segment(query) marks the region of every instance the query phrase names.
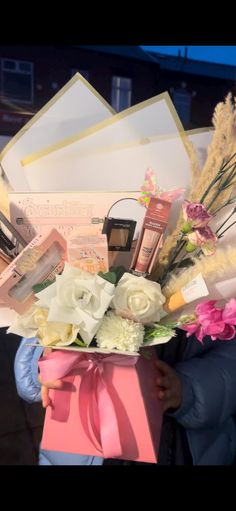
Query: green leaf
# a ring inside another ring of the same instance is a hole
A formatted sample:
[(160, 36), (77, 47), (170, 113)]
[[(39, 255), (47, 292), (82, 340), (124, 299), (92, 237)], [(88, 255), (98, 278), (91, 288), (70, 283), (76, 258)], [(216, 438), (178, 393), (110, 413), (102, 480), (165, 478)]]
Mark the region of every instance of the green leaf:
[(98, 272), (98, 275), (105, 280), (115, 285), (117, 281), (117, 278), (115, 272), (110, 271), (105, 273), (101, 272)]
[(144, 339), (144, 343), (153, 339), (153, 338), (157, 338), (171, 336), (175, 336), (175, 330), (173, 329), (177, 327), (177, 323), (172, 323), (174, 324), (166, 324), (168, 325), (160, 324), (154, 324), (154, 327), (148, 328), (145, 334)]
[(126, 269), (124, 266), (112, 266), (110, 269), (110, 271), (115, 273), (116, 275), (116, 284), (117, 284), (127, 270)]
[(81, 337), (79, 338), (77, 337), (74, 342), (76, 342), (74, 343), (81, 347), (87, 347), (86, 343), (83, 341)]
[(43, 283), (35, 284), (32, 288), (34, 292), (34, 293), (38, 293), (46, 288), (55, 282), (55, 279), (51, 281), (49, 280), (44, 281)]
[(177, 265), (179, 267), (177, 268), (182, 268), (191, 266), (195, 264), (193, 260), (191, 260), (193, 259), (188, 257), (179, 262), (175, 263), (172, 264), (169, 270), (170, 271), (174, 270)]

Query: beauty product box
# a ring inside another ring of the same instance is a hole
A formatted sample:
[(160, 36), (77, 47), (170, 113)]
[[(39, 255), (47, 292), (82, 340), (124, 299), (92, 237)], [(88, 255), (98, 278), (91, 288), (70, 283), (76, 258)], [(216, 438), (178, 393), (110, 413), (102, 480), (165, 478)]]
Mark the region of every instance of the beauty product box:
[(6, 305), (13, 309), (20, 314), (25, 312), (32, 304), (35, 300), (35, 296), (33, 290), (33, 286), (48, 280), (54, 280), (56, 274), (61, 272), (67, 259), (67, 244), (64, 238), (58, 233), (56, 229), (53, 229), (45, 235), (40, 234), (36, 236), (8, 266), (0, 275), (0, 300)]
[(70, 263), (74, 266), (90, 273), (107, 272), (109, 268), (108, 252), (107, 241), (106, 235), (102, 234), (92, 234), (93, 230), (91, 229), (86, 229), (83, 236), (82, 228), (79, 235), (74, 237), (70, 239)]
[(8, 263), (18, 255), (27, 244), (27, 243), (17, 230), (9, 221), (0, 210), (0, 257), (3, 261), (5, 255), (6, 263), (8, 259)]
[[(139, 236), (134, 254), (131, 265), (131, 269), (137, 274), (142, 274), (146, 275), (151, 273), (157, 254), (159, 249), (162, 244), (163, 235), (168, 223), (169, 216), (171, 207), (171, 202), (165, 201), (159, 198), (151, 198), (144, 220), (141, 232)], [(154, 241), (147, 247), (142, 247), (149, 253), (148, 262), (146, 268), (142, 272), (136, 271), (136, 267), (140, 256), (140, 250), (143, 245), (145, 231), (152, 232), (158, 235), (154, 237)]]
[[(87, 238), (86, 244), (90, 241), (90, 245), (98, 244), (94, 250), (99, 255), (100, 247), (105, 247), (102, 231), (105, 218), (109, 216), (113, 216), (120, 219), (124, 218), (133, 218), (137, 223), (137, 234), (141, 228), (146, 209), (138, 203), (137, 199), (141, 196), (139, 191), (124, 191), (122, 192), (77, 192), (45, 193), (16, 193), (12, 192), (9, 194), (10, 208), (10, 214), (12, 223), (26, 241), (29, 242), (34, 238), (36, 234), (43, 234), (47, 233), (49, 228), (56, 228), (61, 235), (66, 239), (68, 248), (68, 262), (75, 265), (81, 250), (81, 244), (85, 245), (83, 238)], [(122, 263), (115, 257), (117, 265), (123, 264), (123, 259), (125, 259), (125, 266), (128, 270), (132, 257), (131, 252), (122, 254), (126, 257), (122, 259)], [(109, 262), (111, 266), (114, 262), (113, 253), (109, 251)], [(95, 237), (93, 243), (91, 237)], [(92, 259), (95, 253), (92, 253)]]
[[(41, 374), (48, 378), (48, 373), (44, 373), (45, 365), (50, 364), (51, 377), (62, 376), (66, 366), (73, 367), (72, 373), (68, 372), (63, 379), (64, 383), (64, 390), (57, 391), (49, 390), (52, 406), (47, 408), (46, 413), (41, 448), (43, 449), (88, 455), (156, 463), (158, 459), (158, 454), (163, 414), (162, 409), (162, 404), (157, 398), (156, 382), (157, 372), (155, 364), (156, 359), (155, 348), (146, 348), (142, 351), (149, 352), (149, 358), (145, 357), (141, 354), (135, 364), (126, 360), (131, 356), (123, 356), (126, 362), (122, 364), (122, 356), (117, 355), (109, 363), (109, 356), (100, 355), (96, 358), (87, 353), (75, 353), (56, 350), (40, 360), (39, 365)], [(86, 363), (90, 364), (90, 371), (86, 370)], [(56, 374), (53, 368), (53, 358), (55, 368)], [(93, 377), (94, 371), (97, 376)]]

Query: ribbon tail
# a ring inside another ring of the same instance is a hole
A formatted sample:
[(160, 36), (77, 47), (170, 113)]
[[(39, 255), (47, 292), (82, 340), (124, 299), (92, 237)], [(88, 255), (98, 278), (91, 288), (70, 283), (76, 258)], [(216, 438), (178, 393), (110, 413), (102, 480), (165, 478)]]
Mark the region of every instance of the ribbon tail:
[(110, 396), (108, 392), (107, 387), (102, 375), (98, 379), (98, 392), (97, 396), (98, 400), (98, 406), (100, 422), (100, 431), (103, 454), (105, 458), (117, 457), (122, 455), (122, 449), (117, 419), (115, 410), (114, 405)]
[(98, 428), (98, 412), (96, 409), (97, 405), (95, 399), (96, 398), (95, 394), (94, 379), (93, 370), (91, 369), (82, 374), (79, 395), (79, 411), (82, 425), (86, 434), (90, 441), (98, 451), (102, 453), (102, 449), (101, 442), (99, 437)]
[[(71, 390), (56, 390), (55, 388), (54, 392), (51, 407), (52, 411), (51, 412), (51, 418), (60, 422), (64, 422), (68, 421), (70, 410)], [(70, 383), (72, 384), (75, 378), (74, 374), (73, 376), (68, 376), (63, 378), (63, 382), (66, 383)]]

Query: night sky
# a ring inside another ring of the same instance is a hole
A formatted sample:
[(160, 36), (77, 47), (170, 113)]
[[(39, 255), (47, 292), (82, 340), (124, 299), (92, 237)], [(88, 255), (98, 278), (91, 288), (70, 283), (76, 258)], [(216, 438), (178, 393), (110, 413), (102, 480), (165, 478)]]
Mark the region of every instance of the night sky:
[[(187, 46), (187, 54), (188, 58), (193, 59), (204, 61), (226, 64), (236, 66), (236, 46)], [(183, 57), (184, 55), (185, 46), (141, 46), (144, 50), (149, 50), (168, 55), (178, 55), (178, 50), (180, 50)]]

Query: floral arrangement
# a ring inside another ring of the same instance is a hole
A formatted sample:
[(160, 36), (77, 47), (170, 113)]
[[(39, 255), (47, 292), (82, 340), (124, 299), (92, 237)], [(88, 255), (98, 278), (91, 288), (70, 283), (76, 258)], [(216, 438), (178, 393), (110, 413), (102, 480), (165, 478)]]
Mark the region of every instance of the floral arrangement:
[(169, 340), (174, 334), (174, 330), (170, 326), (158, 325), (163, 311), (162, 306), (165, 300), (159, 284), (123, 271), (120, 267), (111, 272), (95, 274), (95, 275), (74, 267), (66, 263), (62, 274), (57, 276), (55, 282), (48, 285), (36, 294), (37, 302), (23, 315), (19, 315), (15, 323), (7, 330), (28, 338), (37, 337), (41, 345), (57, 347), (68, 346), (74, 344), (82, 348), (93, 346), (110, 352), (117, 350), (124, 352), (137, 352), (141, 347)]
[[(208, 149), (208, 156), (203, 169), (199, 168), (196, 152), (187, 139), (185, 141), (190, 157), (192, 172), (192, 185), (188, 196), (183, 202), (181, 211), (176, 227), (163, 241), (158, 253), (155, 267), (152, 275), (145, 279), (121, 268), (112, 268), (106, 273), (90, 274), (66, 263), (64, 270), (53, 283), (35, 289), (37, 302), (23, 315), (18, 317), (16, 322), (7, 330), (26, 337), (37, 337), (43, 346), (65, 347), (73, 344), (82, 349), (88, 347), (103, 350), (136, 353), (142, 347), (170, 340), (175, 334), (175, 328), (180, 327), (187, 331), (188, 336), (194, 333), (201, 343), (207, 334), (213, 339), (230, 340), (235, 336), (236, 310), (236, 300), (230, 296), (230, 301), (222, 308), (216, 307), (214, 292), (210, 291), (210, 300), (198, 304), (195, 310), (183, 309), (174, 321), (164, 311), (164, 304), (173, 294), (179, 291), (200, 272), (210, 290), (214, 282), (229, 278), (229, 274), (235, 271), (236, 257), (236, 248), (220, 243), (226, 234), (236, 223), (233, 218), (236, 211), (236, 108), (229, 94), (224, 102), (217, 105), (213, 119), (215, 130), (212, 141)], [(148, 168), (139, 201), (144, 207), (148, 206), (151, 197), (159, 197), (165, 200), (172, 201), (180, 197), (184, 190), (180, 189), (166, 192), (159, 189), (153, 170)]]

